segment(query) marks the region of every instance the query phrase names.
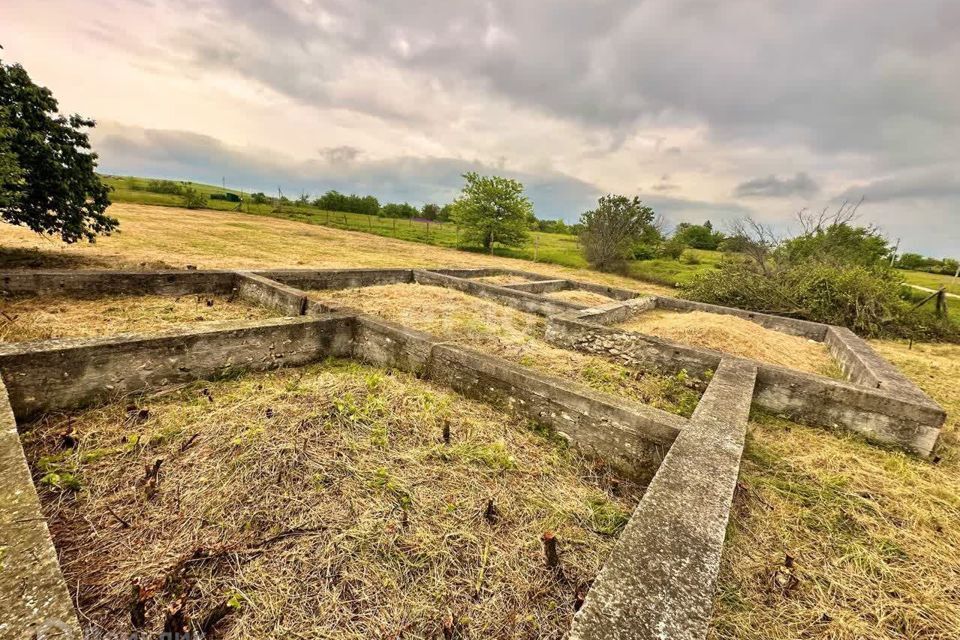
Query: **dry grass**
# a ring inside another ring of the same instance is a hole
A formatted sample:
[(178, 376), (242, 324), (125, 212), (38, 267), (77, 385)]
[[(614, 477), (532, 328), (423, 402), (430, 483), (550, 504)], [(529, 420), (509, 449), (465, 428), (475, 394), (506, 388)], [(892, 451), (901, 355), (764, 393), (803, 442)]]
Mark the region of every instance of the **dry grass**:
[(18, 298), (0, 301), (0, 342), (14, 342), (69, 337), (92, 337), (127, 332), (152, 332), (195, 322), (252, 319), (261, 319), (277, 316), (276, 312), (265, 307), (231, 300), (224, 296), (207, 294), (176, 297), (151, 295), (145, 296), (110, 296), (93, 299), (79, 299), (59, 296)]
[[(758, 415), (752, 424), (724, 558), (711, 637), (717, 640), (792, 640), (796, 638), (842, 640), (905, 639), (956, 640), (960, 626), (960, 451), (958, 440), (960, 346), (915, 345), (911, 351), (905, 344), (882, 342), (873, 344), (949, 412), (936, 463), (864, 443), (858, 439)], [(792, 569), (784, 565), (788, 553), (794, 559)]]
[(484, 276), (476, 278), (472, 278), (471, 280), (488, 284), (501, 286), (517, 284), (524, 284), (530, 282), (530, 280), (520, 276), (506, 274), (508, 275), (500, 275)]
[(407, 242), (359, 232), (345, 231), (305, 223), (231, 212), (198, 211), (145, 205), (115, 204), (107, 212), (121, 221), (120, 232), (97, 240), (96, 244), (80, 243), (68, 245), (39, 236), (23, 228), (0, 223), (0, 268), (22, 267), (93, 268), (180, 268), (190, 265), (206, 268), (273, 268), (296, 267), (333, 268), (364, 267), (495, 267), (538, 272), (551, 277), (581, 279), (655, 294), (672, 295), (674, 290), (615, 275)]
[(687, 416), (691, 415), (699, 399), (703, 382), (682, 375), (670, 377), (632, 370), (602, 358), (555, 347), (544, 341), (544, 321), (540, 317), (446, 288), (413, 284), (398, 284), (334, 291), (311, 291), (311, 297), (336, 307), (349, 307), (431, 334), (449, 342), (512, 361), (550, 375), (585, 384), (595, 389), (648, 404), (667, 411)]
[(572, 303), (584, 305), (590, 307), (596, 307), (616, 302), (613, 298), (592, 292), (581, 290), (564, 290), (546, 294), (548, 297)]
[[(217, 605), (229, 601), (239, 608), (221, 625), (223, 638), (366, 638), (441, 637), (445, 623), (463, 638), (560, 638), (569, 627), (577, 594), (596, 575), (640, 496), (638, 488), (615, 480), (554, 439), (488, 407), (404, 374), (393, 374), (347, 362), (332, 361), (319, 365), (190, 386), (166, 395), (140, 398), (132, 409), (124, 402), (67, 416), (48, 416), (22, 437), (61, 562), (83, 622), (126, 637), (131, 631), (131, 585), (136, 579), (149, 595), (144, 609), (152, 638), (160, 629), (166, 607), (189, 588), (186, 609), (197, 622)], [(543, 565), (540, 536), (549, 529), (558, 536), (564, 580)], [(144, 483), (145, 471), (162, 459), (158, 484)], [(441, 442), (442, 424), (450, 424), (451, 444)], [(489, 499), (494, 500), (494, 518), (484, 516)], [(68, 431), (76, 448), (63, 448)]]
[(666, 310), (653, 310), (641, 314), (618, 326), (623, 329), (660, 337), (687, 345), (709, 348), (733, 355), (803, 371), (836, 377), (843, 377), (841, 371), (824, 344), (768, 329), (748, 320), (732, 316), (695, 311), (686, 313)]

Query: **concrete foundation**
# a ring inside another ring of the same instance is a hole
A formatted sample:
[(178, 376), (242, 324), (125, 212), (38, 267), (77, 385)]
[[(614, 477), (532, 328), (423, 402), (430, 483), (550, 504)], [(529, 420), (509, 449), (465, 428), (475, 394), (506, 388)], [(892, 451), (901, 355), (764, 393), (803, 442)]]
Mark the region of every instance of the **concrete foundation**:
[[(711, 601), (750, 404), (809, 424), (845, 429), (928, 456), (946, 417), (942, 409), (847, 329), (655, 296), (642, 297), (632, 291), (504, 269), (355, 269), (319, 270), (128, 272), (0, 272), (4, 296), (227, 293), (277, 309), (288, 317), (261, 321), (211, 323), (147, 335), (130, 334), (96, 339), (70, 339), (0, 345), (0, 519), (0, 638), (81, 637), (17, 435), (15, 419), (23, 423), (48, 411), (67, 410), (173, 384), (243, 371), (302, 365), (329, 356), (352, 357), (370, 364), (408, 371), (490, 403), (525, 420), (547, 425), (576, 445), (635, 478), (653, 480), (575, 619), (571, 639), (703, 639), (709, 621)], [(547, 318), (547, 339), (560, 346), (599, 355), (636, 368), (714, 376), (690, 421), (444, 342), (430, 335), (354, 311), (310, 301), (302, 289), (337, 289), (401, 283), (443, 286)], [(840, 381), (737, 358), (618, 329), (614, 325), (656, 307), (685, 311), (699, 310), (738, 316), (775, 330), (825, 342), (849, 379)], [(611, 297), (612, 303), (589, 309), (541, 294), (576, 288)], [(504, 287), (477, 282), (473, 277), (512, 274), (529, 281)]]

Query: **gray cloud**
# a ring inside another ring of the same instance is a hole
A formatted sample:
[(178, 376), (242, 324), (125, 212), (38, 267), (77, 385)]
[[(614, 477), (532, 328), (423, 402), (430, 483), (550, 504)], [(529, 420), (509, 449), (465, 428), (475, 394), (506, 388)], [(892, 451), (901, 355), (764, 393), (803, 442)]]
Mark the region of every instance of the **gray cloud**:
[[(891, 165), (943, 156), (945, 137), (960, 141), (960, 83), (955, 82), (955, 62), (960, 56), (960, 4), (946, 0), (875, 4), (874, 0), (757, 3), (747, 0), (712, 3), (667, 0), (586, 2), (563, 0), (546, 5), (500, 0), (474, 5), (439, 0), (394, 4), (363, 0), (332, 0), (311, 6), (267, 2), (212, 0), (202, 4), (217, 24), (245, 25), (247, 29), (220, 29), (218, 39), (190, 38), (184, 41), (202, 64), (222, 66), (259, 80), (292, 97), (315, 104), (331, 100), (342, 60), (370, 59), (427, 76), (445, 92), (467, 83), (507, 100), (614, 131), (642, 122), (685, 124), (704, 121), (717, 139), (748, 139), (771, 144), (798, 143), (824, 150), (870, 151)], [(349, 106), (386, 117), (413, 119), (424, 116), (420, 109), (407, 109), (372, 90)], [(261, 34), (253, 45), (248, 33)], [(908, 141), (942, 144), (903, 144)]]
[(799, 196), (807, 198), (814, 196), (820, 191), (819, 185), (806, 173), (801, 172), (790, 178), (782, 178), (772, 175), (751, 179), (738, 184), (734, 190), (734, 196), (739, 197), (762, 197), (781, 198), (795, 196)]
[(906, 172), (896, 175), (849, 187), (835, 199), (842, 200), (854, 200), (863, 197), (866, 202), (892, 202), (906, 200), (953, 200), (960, 201), (960, 172), (955, 168)]

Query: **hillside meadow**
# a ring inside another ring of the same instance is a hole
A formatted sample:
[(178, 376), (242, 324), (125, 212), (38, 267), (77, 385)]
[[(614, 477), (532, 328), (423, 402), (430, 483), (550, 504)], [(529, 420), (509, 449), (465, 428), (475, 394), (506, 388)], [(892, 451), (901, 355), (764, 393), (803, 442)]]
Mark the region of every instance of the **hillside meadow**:
[[(960, 623), (960, 556), (955, 551), (960, 545), (960, 444), (957, 437), (960, 400), (954, 386), (960, 374), (960, 346), (873, 341), (873, 345), (949, 411), (936, 458), (925, 461), (893, 449), (873, 446), (856, 437), (789, 423), (776, 416), (756, 414), (752, 417), (719, 579), (711, 637), (715, 640), (806, 640), (955, 639)], [(66, 246), (7, 225), (0, 226), (0, 264), (3, 268), (205, 268), (493, 266), (535, 271), (547, 275), (600, 282), (644, 292), (670, 294), (669, 289), (627, 278), (580, 269), (467, 252), (268, 216), (118, 203), (109, 211), (121, 220), (121, 232), (89, 244)], [(689, 269), (710, 267), (706, 260)]]

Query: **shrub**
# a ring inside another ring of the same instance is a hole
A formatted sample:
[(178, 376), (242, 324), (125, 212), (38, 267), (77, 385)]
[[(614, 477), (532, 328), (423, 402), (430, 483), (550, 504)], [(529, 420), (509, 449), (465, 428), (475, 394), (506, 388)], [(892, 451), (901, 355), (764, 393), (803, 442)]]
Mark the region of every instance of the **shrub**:
[(692, 265), (698, 265), (702, 263), (698, 255), (694, 252), (686, 248), (681, 254), (679, 258), (679, 261), (685, 264)]
[(661, 257), (678, 261), (686, 249), (686, 245), (681, 241), (675, 238), (672, 239), (661, 244), (658, 252)]
[(170, 180), (165, 180), (151, 179), (143, 189), (143, 190), (154, 193), (178, 195), (182, 195), (182, 186), (175, 182)]
[(632, 260), (649, 260), (657, 257), (657, 248), (645, 243), (639, 243), (634, 246), (632, 252)]
[(189, 209), (195, 209), (204, 208), (206, 205), (206, 197), (192, 186), (185, 186), (182, 190), (181, 194), (185, 207)]

